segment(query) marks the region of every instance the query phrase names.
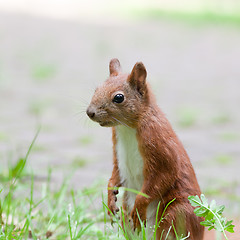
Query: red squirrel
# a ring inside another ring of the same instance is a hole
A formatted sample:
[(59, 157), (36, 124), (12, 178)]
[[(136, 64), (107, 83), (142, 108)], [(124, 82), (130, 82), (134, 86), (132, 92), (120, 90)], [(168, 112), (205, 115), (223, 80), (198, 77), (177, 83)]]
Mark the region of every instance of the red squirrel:
[(102, 85), (97, 88), (87, 109), (87, 114), (90, 119), (105, 127), (112, 127), (113, 155), (113, 168), (112, 175), (108, 184), (108, 207), (113, 214), (120, 211), (116, 204), (118, 191), (113, 189), (116, 187), (124, 187), (134, 189), (149, 196), (147, 197), (126, 190), (123, 197), (123, 210), (135, 229), (140, 227), (140, 223), (138, 215), (144, 223), (147, 219), (147, 224), (155, 224), (158, 203), (161, 202), (158, 217), (159, 220), (166, 205), (175, 198), (175, 200), (168, 206), (164, 217), (157, 230), (157, 240), (162, 236), (164, 240), (168, 230), (170, 239), (175, 239), (172, 223), (178, 231), (186, 235), (190, 233), (190, 240), (202, 240), (204, 230), (200, 223), (202, 219), (196, 216), (193, 211), (194, 209), (190, 204), (188, 200), (188, 196), (201, 194), (200, 188), (196, 178), (194, 170), (187, 154), (181, 142), (176, 135), (170, 124), (158, 106), (156, 100), (146, 79), (147, 73), (145, 66), (141, 62), (137, 62), (133, 68), (130, 74), (122, 74), (120, 63), (118, 59), (111, 59), (109, 66), (110, 76)]

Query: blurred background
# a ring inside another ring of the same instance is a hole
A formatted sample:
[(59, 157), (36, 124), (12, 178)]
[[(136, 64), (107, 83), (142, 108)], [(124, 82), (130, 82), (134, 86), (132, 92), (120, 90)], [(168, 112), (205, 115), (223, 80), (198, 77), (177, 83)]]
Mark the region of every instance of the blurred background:
[(6, 1), (0, 0), (0, 172), (9, 167), (25, 154), (39, 126), (41, 129), (28, 161), (27, 166), (41, 183), (47, 177), (48, 168), (52, 168), (53, 184), (58, 185), (66, 175), (72, 174), (72, 185), (77, 189), (89, 186), (101, 180), (107, 182), (112, 170), (111, 129), (103, 128), (87, 119), (85, 111), (97, 85), (103, 82), (108, 76), (108, 65), (111, 58), (117, 57), (120, 61), (124, 72), (130, 72), (136, 61), (142, 61), (148, 70), (148, 80), (152, 86), (159, 104), (172, 124), (187, 150), (193, 163), (201, 188), (207, 197), (216, 199), (219, 204), (225, 204), (227, 213), (236, 219), (240, 218), (240, 179), (239, 174), (240, 162), (240, 92), (240, 2), (232, 0), (194, 0), (190, 1), (164, 0), (113, 1), (45, 0), (15, 0)]

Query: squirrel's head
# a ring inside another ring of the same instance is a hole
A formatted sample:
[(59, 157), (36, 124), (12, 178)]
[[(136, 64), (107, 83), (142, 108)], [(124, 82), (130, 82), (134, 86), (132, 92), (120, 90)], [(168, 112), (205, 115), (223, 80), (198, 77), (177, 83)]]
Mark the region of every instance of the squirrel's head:
[(118, 59), (111, 59), (109, 66), (110, 76), (102, 85), (97, 88), (93, 96), (90, 104), (86, 112), (90, 119), (97, 122), (102, 126), (110, 127), (122, 124), (122, 125), (126, 125), (131, 127), (135, 126), (139, 117), (149, 102), (149, 98), (148, 87), (146, 81), (147, 72), (143, 63), (139, 62), (135, 64), (130, 74), (125, 74), (121, 73), (121, 68), (120, 63)]

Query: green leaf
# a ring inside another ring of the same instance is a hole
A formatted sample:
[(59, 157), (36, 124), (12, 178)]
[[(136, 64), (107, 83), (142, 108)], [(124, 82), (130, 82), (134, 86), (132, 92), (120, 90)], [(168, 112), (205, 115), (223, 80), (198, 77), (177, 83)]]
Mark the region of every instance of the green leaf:
[(216, 201), (214, 200), (212, 200), (210, 204), (210, 209), (215, 212), (216, 210)]
[(212, 212), (208, 211), (208, 213), (205, 217), (204, 215), (205, 219), (206, 220), (210, 220), (214, 219), (214, 214)]
[(227, 227), (226, 226), (225, 230), (231, 233), (234, 233), (234, 229), (232, 229), (236, 226), (235, 225), (231, 225)]
[(204, 206), (207, 207), (208, 207), (208, 203), (207, 199), (204, 194), (201, 194), (200, 197)]
[(206, 227), (209, 227), (213, 225), (213, 223), (211, 221), (207, 220), (203, 221), (200, 223), (200, 224)]
[(223, 232), (223, 227), (220, 220), (220, 222), (218, 221), (216, 221), (215, 224), (215, 229), (220, 232)]
[(211, 201), (210, 205), (209, 206), (207, 199), (204, 195), (205, 194), (201, 194), (200, 199), (197, 195), (195, 196), (189, 196), (188, 198), (191, 205), (196, 208), (194, 209), (194, 213), (198, 216), (204, 217), (205, 221), (200, 222), (200, 224), (206, 227), (208, 227), (208, 230), (214, 229), (220, 232), (222, 232), (226, 240), (228, 240), (225, 231), (234, 232), (233, 227), (234, 229), (234, 225), (232, 225), (232, 221), (227, 221), (226, 218), (222, 217), (222, 214), (225, 208), (225, 205), (217, 206), (215, 199)]
[(208, 231), (209, 229), (209, 231), (215, 228), (213, 227), (215, 226), (210, 226), (212, 227), (209, 227)]
[(201, 206), (201, 201), (197, 195), (195, 196), (189, 196), (188, 199), (192, 206), (195, 207)]
[(25, 159), (21, 158), (20, 158), (16, 164), (10, 169), (8, 170), (12, 172), (9, 173), (9, 177), (10, 176), (14, 178), (19, 174), (20, 176), (20, 171), (21, 173), (23, 168), (24, 170), (25, 163)]
[(224, 211), (225, 207), (224, 205), (219, 206), (221, 207), (217, 207), (216, 212), (220, 215), (222, 215), (223, 211)]
[(229, 232), (234, 233), (234, 229), (232, 229), (236, 226), (232, 224), (233, 220), (229, 221), (227, 221), (225, 225), (224, 229)]
[(200, 208), (196, 208), (195, 207), (194, 212), (197, 216), (203, 217), (207, 215), (208, 210), (204, 207), (198, 207)]
[(226, 226), (233, 225), (231, 223), (234, 221), (232, 220), (228, 221), (227, 222), (225, 225)]

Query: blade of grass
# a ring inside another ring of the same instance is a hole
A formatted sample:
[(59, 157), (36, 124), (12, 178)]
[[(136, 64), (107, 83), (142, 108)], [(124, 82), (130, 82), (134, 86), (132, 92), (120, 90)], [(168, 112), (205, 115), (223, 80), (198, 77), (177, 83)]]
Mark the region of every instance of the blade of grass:
[[(143, 196), (147, 198), (148, 198), (150, 197), (146, 194), (141, 192), (134, 189), (124, 187), (120, 187), (125, 191), (126, 191), (134, 193), (137, 195), (139, 195)], [(108, 188), (108, 190), (117, 190), (120, 188), (118, 187), (112, 187)]]
[(143, 222), (140, 217), (138, 210), (136, 208), (137, 215), (140, 223), (142, 235), (142, 240), (146, 240), (147, 238), (146, 237), (147, 235), (145, 230), (146, 230)]
[(22, 165), (19, 169), (12, 184), (13, 185), (15, 184), (21, 174), (21, 173), (23, 170), (26, 164), (26, 162), (32, 149), (39, 134), (41, 127), (39, 127), (29, 147), (25, 157), (23, 160)]
[(88, 229), (95, 223), (93, 222), (89, 223), (85, 228), (81, 228), (78, 233), (76, 237), (73, 239), (77, 239), (76, 240), (81, 238), (83, 235), (87, 230)]
[(102, 202), (102, 203), (106, 209), (110, 212), (111, 215), (115, 220), (118, 226), (122, 232), (126, 240), (131, 240), (128, 238), (127, 231), (125, 231), (119, 223), (119, 222), (116, 218), (114, 214), (112, 212), (104, 202)]
[(171, 203), (175, 201), (176, 198), (175, 198), (169, 202), (168, 203), (164, 209), (160, 219), (157, 225), (157, 229), (160, 225), (160, 224), (162, 221), (164, 217), (164, 215), (168, 207)]
[(166, 235), (165, 240), (167, 240), (170, 233), (172, 227), (170, 226)]
[(68, 214), (68, 224), (69, 228), (70, 238), (72, 240), (73, 239), (72, 235), (72, 231), (71, 224), (70, 214)]
[(157, 207), (156, 219), (155, 220), (154, 234), (152, 238), (153, 239), (155, 240), (156, 238), (156, 234), (158, 226), (158, 218), (159, 210), (161, 202), (160, 200)]

